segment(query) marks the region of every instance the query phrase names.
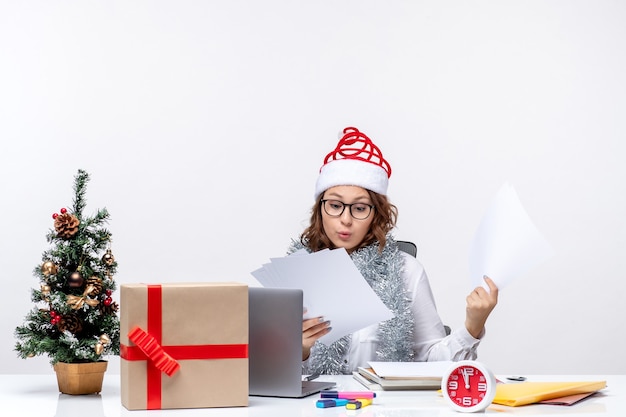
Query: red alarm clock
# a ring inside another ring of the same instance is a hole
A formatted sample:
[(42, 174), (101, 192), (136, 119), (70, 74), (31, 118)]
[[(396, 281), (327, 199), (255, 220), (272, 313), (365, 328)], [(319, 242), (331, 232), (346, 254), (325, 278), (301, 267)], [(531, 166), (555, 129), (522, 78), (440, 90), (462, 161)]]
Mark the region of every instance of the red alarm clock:
[(475, 412), (484, 411), (492, 402), (495, 396), (496, 390), (496, 381), (495, 377), (487, 367), (481, 363), (476, 361), (466, 360), (464, 361), (454, 362), (450, 368), (444, 373), (441, 386), (443, 395), (446, 401), (454, 410), (462, 412)]

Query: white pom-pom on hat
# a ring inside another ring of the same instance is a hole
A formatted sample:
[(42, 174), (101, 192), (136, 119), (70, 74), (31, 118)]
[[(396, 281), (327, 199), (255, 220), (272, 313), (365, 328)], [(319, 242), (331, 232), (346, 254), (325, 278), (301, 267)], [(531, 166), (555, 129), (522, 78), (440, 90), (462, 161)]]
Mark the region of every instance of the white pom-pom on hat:
[(348, 127), (343, 130), (343, 134), (335, 149), (326, 156), (315, 186), (315, 198), (331, 187), (342, 185), (355, 185), (373, 191), (379, 194), (386, 195), (388, 186), (388, 180), (391, 175), (391, 168), (379, 149), (367, 136), (354, 127)]

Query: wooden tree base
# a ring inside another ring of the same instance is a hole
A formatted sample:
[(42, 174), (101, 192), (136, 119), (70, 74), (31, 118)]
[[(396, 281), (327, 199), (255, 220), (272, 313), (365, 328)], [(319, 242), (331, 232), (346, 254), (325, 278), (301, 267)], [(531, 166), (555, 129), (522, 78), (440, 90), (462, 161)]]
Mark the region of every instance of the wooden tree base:
[(108, 361), (98, 361), (100, 362), (78, 363), (65, 363), (59, 362), (54, 365), (54, 369), (56, 373), (59, 391), (64, 394), (77, 395), (92, 394), (101, 392), (104, 375), (107, 368)]

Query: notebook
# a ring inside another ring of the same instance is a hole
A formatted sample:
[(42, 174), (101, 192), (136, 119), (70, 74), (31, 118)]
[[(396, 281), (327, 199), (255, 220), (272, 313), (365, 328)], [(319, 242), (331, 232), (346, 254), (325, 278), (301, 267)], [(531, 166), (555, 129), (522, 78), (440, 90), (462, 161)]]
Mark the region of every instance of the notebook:
[(265, 287), (249, 287), (249, 395), (294, 398), (301, 398), (335, 386), (335, 382), (302, 381), (302, 334), (303, 292), (299, 289), (270, 288)]

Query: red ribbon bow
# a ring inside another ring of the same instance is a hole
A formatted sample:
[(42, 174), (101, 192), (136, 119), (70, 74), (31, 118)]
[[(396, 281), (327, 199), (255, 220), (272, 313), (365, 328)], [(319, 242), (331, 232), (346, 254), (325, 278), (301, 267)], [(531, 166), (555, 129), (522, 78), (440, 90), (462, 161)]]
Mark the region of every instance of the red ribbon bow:
[(163, 347), (159, 344), (155, 338), (143, 330), (139, 327), (136, 327), (128, 333), (129, 339), (151, 360), (155, 367), (166, 374), (171, 377), (176, 372), (180, 369), (180, 364), (163, 350)]

